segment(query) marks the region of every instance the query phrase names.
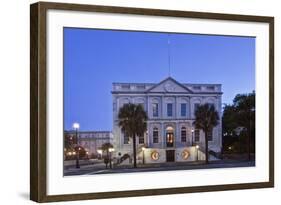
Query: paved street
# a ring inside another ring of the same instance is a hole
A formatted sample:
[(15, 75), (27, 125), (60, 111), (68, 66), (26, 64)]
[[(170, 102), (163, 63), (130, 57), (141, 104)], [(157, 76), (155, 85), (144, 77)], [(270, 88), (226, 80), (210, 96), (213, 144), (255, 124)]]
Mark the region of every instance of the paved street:
[(202, 162), (177, 163), (152, 164), (138, 165), (138, 168), (132, 168), (132, 165), (125, 165), (121, 166), (121, 165), (114, 167), (111, 169), (105, 169), (104, 163), (100, 163), (83, 165), (78, 169), (74, 166), (65, 168), (64, 174), (65, 176), (82, 175), (108, 174), (111, 173), (123, 173), (142, 172), (157, 171), (180, 170), (204, 169), (217, 168), (227, 168), (242, 167), (246, 167), (255, 166), (255, 161), (246, 161), (240, 162), (232, 160), (221, 160), (219, 161), (211, 162), (207, 165)]

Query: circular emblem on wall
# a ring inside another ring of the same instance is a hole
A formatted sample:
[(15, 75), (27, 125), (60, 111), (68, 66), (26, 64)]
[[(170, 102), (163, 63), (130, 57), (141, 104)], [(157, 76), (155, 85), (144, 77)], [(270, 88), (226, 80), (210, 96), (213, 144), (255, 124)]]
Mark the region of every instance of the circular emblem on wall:
[(173, 87), (170, 83), (166, 83), (164, 86), (165, 90), (168, 92), (174, 91), (173, 90), (174, 88)]
[(186, 160), (187, 159), (189, 158), (190, 154), (188, 150), (183, 150), (181, 154), (182, 159)]
[(153, 151), (151, 154), (151, 158), (154, 160), (158, 160), (159, 158), (159, 153), (157, 151)]

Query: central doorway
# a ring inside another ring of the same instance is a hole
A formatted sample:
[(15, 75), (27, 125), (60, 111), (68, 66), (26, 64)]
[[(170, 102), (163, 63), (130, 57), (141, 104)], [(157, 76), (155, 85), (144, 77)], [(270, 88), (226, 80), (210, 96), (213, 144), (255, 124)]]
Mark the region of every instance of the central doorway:
[(175, 160), (175, 150), (166, 150), (166, 162), (174, 162)]
[(174, 145), (174, 131), (173, 127), (170, 127), (170, 126), (166, 128), (166, 146), (169, 147), (173, 147)]

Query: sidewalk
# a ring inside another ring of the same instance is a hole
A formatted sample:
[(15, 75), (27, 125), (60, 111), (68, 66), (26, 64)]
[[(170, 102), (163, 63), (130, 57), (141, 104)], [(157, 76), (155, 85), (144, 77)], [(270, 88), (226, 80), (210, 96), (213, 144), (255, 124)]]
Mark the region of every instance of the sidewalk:
[(245, 161), (225, 160), (221, 160), (219, 161), (213, 161), (208, 164), (205, 164), (205, 161), (189, 162), (179, 162), (152, 164), (138, 164), (136, 169), (133, 166), (133, 164), (127, 165), (114, 165), (111, 170), (108, 165), (108, 169), (105, 168), (105, 164), (102, 163), (98, 164), (84, 165), (80, 167), (80, 169), (73, 167), (64, 170), (64, 176), (79, 175), (85, 175), (113, 173), (123, 173), (138, 172), (157, 171), (180, 170), (206, 169), (217, 168), (223, 168), (244, 167), (248, 167), (255, 166), (255, 161)]

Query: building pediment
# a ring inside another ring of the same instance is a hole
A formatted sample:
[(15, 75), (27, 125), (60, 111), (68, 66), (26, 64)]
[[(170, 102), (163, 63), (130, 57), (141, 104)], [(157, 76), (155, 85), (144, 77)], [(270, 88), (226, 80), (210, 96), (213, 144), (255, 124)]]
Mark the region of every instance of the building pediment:
[(192, 91), (183, 85), (172, 78), (170, 76), (159, 83), (153, 86), (149, 89), (148, 88), (147, 92), (158, 93), (192, 93)]

